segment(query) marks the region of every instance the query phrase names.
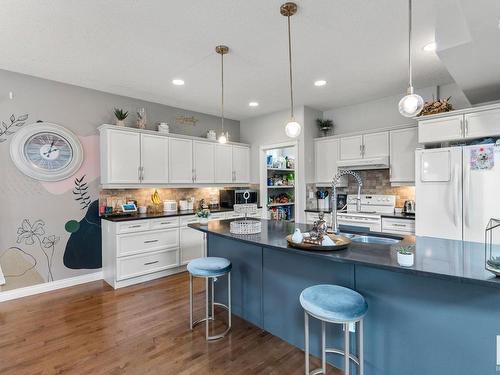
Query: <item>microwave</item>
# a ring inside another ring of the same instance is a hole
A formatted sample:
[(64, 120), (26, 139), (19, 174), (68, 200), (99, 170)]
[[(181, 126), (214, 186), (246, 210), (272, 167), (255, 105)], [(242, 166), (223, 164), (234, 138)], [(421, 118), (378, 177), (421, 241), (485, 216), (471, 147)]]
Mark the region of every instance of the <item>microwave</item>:
[[(224, 208), (228, 208), (233, 209), (235, 204), (243, 204), (247, 203), (252, 204), (258, 204), (258, 191), (250, 189), (240, 189), (238, 190), (234, 189), (220, 189), (219, 192), (219, 201), (220, 207)], [(248, 199), (244, 198), (246, 192), (248, 192)]]

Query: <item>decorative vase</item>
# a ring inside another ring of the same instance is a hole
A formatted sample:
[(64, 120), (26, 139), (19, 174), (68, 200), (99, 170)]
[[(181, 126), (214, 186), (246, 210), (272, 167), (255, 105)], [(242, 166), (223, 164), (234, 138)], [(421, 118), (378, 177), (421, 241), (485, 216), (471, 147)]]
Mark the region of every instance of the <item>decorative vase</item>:
[(399, 265), (405, 267), (410, 267), (414, 265), (414, 255), (413, 253), (409, 254), (402, 254), (399, 252), (397, 252), (397, 260)]
[(137, 128), (140, 129), (145, 129), (146, 127), (146, 122), (147, 120), (145, 108), (138, 108), (137, 111)]
[(329, 127), (324, 127), (320, 129), (323, 133), (323, 137), (324, 137), (328, 136), (331, 128)]
[(125, 123), (124, 120), (118, 120), (117, 118), (116, 122), (116, 126), (123, 127), (125, 127)]
[(208, 225), (209, 219), (204, 217), (200, 217), (200, 224), (203, 225)]

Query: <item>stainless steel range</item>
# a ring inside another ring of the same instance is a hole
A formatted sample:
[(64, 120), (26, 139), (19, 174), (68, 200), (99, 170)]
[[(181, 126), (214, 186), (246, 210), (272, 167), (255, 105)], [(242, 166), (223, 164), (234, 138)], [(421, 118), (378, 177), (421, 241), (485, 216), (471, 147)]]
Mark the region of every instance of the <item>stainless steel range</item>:
[(381, 214), (386, 213), (393, 213), (396, 202), (396, 197), (393, 195), (361, 195), (361, 208), (358, 212), (356, 208), (357, 204), (357, 195), (347, 195), (347, 212), (337, 212), (337, 220), (339, 225), (356, 227), (372, 231), (381, 232), (382, 228), (381, 221)]

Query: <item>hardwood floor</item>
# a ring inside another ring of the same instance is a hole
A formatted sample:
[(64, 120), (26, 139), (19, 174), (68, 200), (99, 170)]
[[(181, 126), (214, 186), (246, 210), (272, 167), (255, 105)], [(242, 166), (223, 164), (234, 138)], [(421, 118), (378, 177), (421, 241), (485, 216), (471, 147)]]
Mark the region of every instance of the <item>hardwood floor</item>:
[[(193, 331), (189, 330), (188, 276), (185, 273), (126, 288), (115, 291), (102, 281), (87, 284), (17, 300), (0, 303), (0, 375), (47, 374), (244, 374), (303, 374), (304, 353), (278, 338), (234, 316), (232, 333), (220, 341), (206, 343), (204, 336), (204, 327), (198, 327)], [(196, 284), (195, 316), (203, 314), (203, 284), (199, 278)], [(330, 367), (329, 374), (342, 374), (342, 372)], [(319, 362), (315, 359), (313, 366), (317, 366)]]

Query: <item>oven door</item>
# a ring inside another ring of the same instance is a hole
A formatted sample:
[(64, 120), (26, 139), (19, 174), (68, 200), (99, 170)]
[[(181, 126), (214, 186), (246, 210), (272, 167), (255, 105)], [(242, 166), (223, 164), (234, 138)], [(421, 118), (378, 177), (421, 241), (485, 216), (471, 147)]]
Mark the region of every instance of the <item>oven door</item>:
[(342, 213), (343, 214), (337, 214), (337, 222), (339, 226), (342, 226), (341, 231), (344, 227), (345, 229), (362, 230), (366, 230), (376, 232), (381, 232), (381, 217), (367, 217)]

